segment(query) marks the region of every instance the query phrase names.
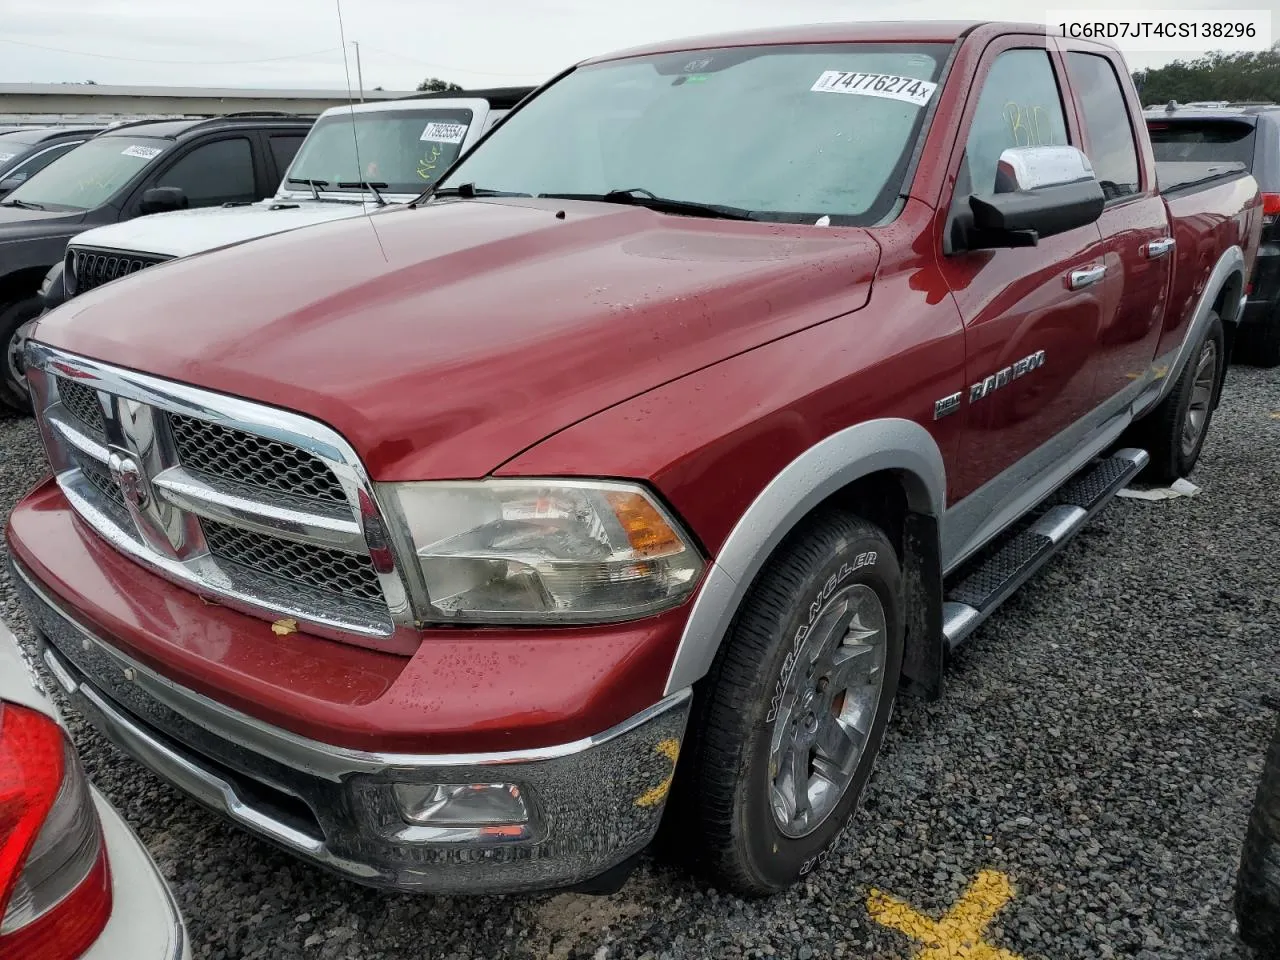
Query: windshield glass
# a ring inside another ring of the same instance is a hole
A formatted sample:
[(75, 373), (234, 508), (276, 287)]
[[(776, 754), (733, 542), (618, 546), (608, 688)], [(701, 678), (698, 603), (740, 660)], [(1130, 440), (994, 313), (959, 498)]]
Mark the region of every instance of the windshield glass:
[(0, 163), (13, 159), (19, 154), (28, 152), (44, 131), (24, 131), (22, 132), (0, 133)]
[[(318, 121), (301, 147), (282, 186), (293, 193), (310, 189), (298, 180), (316, 180), (318, 190), (360, 193), (360, 187), (339, 188), (338, 184), (362, 180), (385, 185), (384, 193), (417, 195), (437, 181), (458, 156), (474, 114), (468, 109), (416, 108), (402, 110), (335, 113)], [(355, 137), (352, 130), (354, 116)]]
[(106, 202), (173, 144), (167, 140), (118, 136), (93, 138), (59, 158), (9, 194), (5, 202), (16, 201), (39, 205), (48, 209), (78, 210), (93, 209)]
[(902, 177), (948, 48), (942, 45), (846, 44), (731, 48), (641, 57), (592, 65), (576, 70), (509, 116), (487, 141), (445, 177), (445, 185), (475, 184), (476, 189), (528, 194), (604, 194), (611, 191), (642, 190), (660, 198), (745, 210), (756, 219), (806, 221), (829, 215), (833, 222), (864, 223), (880, 219), (900, 193)]
[(1252, 169), (1254, 148), (1254, 126), (1248, 123), (1230, 120), (1195, 120), (1191, 121), (1153, 121), (1148, 123), (1155, 159), (1159, 161), (1235, 161), (1243, 163), (1246, 170)]

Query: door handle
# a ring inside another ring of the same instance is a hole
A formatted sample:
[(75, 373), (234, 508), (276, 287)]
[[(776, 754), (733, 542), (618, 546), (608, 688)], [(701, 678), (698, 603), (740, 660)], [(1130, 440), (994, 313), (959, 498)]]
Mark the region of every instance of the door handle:
[(1104, 278), (1106, 271), (1106, 265), (1099, 265), (1074, 271), (1069, 274), (1069, 288), (1073, 290), (1081, 289), (1097, 283)]
[(1164, 256), (1170, 252), (1175, 246), (1175, 239), (1166, 237), (1146, 243), (1143, 247), (1143, 252), (1148, 259), (1156, 259)]

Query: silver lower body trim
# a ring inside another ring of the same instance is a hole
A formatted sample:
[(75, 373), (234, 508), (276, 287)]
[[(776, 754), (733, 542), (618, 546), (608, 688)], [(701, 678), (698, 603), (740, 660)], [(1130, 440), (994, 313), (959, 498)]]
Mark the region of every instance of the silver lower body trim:
[[(362, 883), (397, 890), (438, 893), (506, 893), (554, 889), (588, 881), (642, 850), (656, 833), (673, 773), (672, 748), (682, 741), (692, 698), (686, 688), (597, 736), (547, 748), (499, 753), (419, 755), (370, 753), (322, 744), (258, 721), (177, 686), (118, 651), (62, 607), (18, 563), (10, 563), (25, 608), (43, 643), (42, 660), (77, 708), (111, 740), (166, 781), (251, 832), (296, 855)], [(530, 806), (530, 830), (519, 838), (449, 839), (446, 832), (418, 843), (404, 840), (405, 823), (392, 799), (391, 784), (399, 782), (516, 783)]]

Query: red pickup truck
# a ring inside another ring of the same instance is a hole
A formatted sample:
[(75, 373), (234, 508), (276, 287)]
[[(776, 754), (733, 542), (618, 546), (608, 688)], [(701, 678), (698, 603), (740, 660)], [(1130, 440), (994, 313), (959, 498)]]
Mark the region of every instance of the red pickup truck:
[(19, 503), (7, 528), (15, 577), (53, 673), (92, 721), (148, 767), (262, 837), (362, 882), (401, 889), (462, 892), (609, 887), (656, 834), (661, 819), (716, 882), (747, 894), (777, 891), (816, 867), (839, 840), (868, 778), (900, 686), (939, 696), (945, 656), (1140, 470), (1166, 481), (1193, 468), (1212, 415), (1262, 225), (1258, 188), (1248, 173), (1186, 165), (1158, 173), (1121, 56), (1097, 43), (1047, 38), (1035, 25), (920, 23), (819, 25), (656, 45), (578, 64), (532, 95), (415, 204), (168, 263), (86, 294), (42, 317), (28, 351), (29, 376), (53, 475)]

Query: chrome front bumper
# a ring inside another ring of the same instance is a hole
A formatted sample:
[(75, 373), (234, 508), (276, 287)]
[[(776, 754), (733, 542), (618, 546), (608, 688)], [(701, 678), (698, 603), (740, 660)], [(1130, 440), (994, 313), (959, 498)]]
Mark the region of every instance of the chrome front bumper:
[[(585, 883), (632, 857), (649, 843), (658, 827), (690, 707), (690, 690), (680, 691), (600, 735), (553, 747), (504, 753), (424, 755), (370, 753), (327, 745), (264, 723), (175, 684), (128, 657), (88, 628), (15, 562), (13, 576), (31, 621), (42, 638), (44, 662), (73, 702), (109, 739), (170, 783), (259, 836), (299, 856), (366, 884), (400, 890), (440, 893), (501, 893), (556, 889)], [(473, 832), (408, 826), (390, 800), (389, 783), (517, 783), (530, 806), (530, 834), (520, 838), (474, 837)]]

